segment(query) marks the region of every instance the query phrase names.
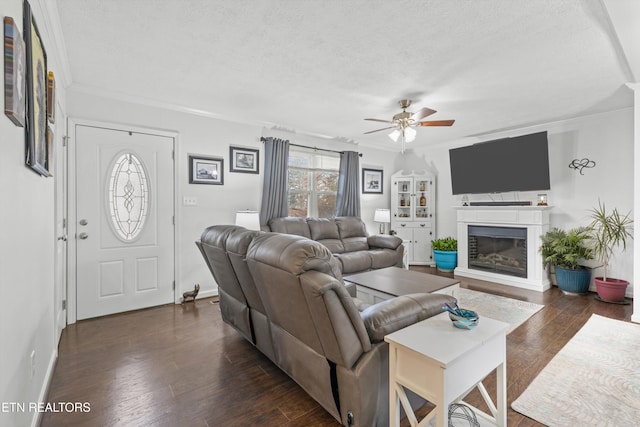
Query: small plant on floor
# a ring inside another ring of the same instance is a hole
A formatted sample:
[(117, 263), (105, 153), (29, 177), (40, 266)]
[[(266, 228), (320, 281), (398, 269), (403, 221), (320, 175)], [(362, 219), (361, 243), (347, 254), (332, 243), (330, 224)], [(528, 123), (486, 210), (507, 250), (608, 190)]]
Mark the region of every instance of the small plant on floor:
[(599, 202), (598, 207), (592, 209), (591, 213), (592, 223), (590, 224), (591, 236), (593, 240), (593, 250), (597, 259), (603, 263), (603, 280), (607, 282), (607, 269), (615, 247), (621, 246), (624, 251), (626, 248), (627, 238), (632, 238), (632, 225), (633, 221), (630, 217), (630, 212), (623, 216), (615, 208), (609, 213), (607, 213), (604, 203)]
[(437, 239), (432, 241), (433, 257), (439, 271), (450, 272), (454, 270), (457, 265), (457, 240), (451, 237), (447, 237), (445, 238)]
[(621, 303), (625, 301), (625, 297), (626, 289), (629, 283), (627, 280), (608, 277), (607, 272), (610, 260), (613, 255), (614, 248), (621, 247), (624, 252), (628, 238), (633, 238), (632, 231), (632, 227), (633, 221), (630, 217), (630, 212), (625, 215), (620, 214), (615, 207), (611, 212), (607, 212), (604, 203), (599, 202), (598, 207), (592, 209), (591, 214), (592, 222), (590, 226), (594, 254), (599, 261), (603, 263), (603, 276), (594, 278), (594, 280), (599, 298), (607, 302)]
[(591, 271), (579, 264), (581, 261), (593, 259), (593, 251), (588, 245), (590, 237), (590, 228), (580, 227), (567, 231), (555, 228), (542, 235), (542, 244), (540, 248), (544, 267), (549, 265), (554, 267), (558, 287), (566, 294), (584, 294), (588, 292), (591, 279)]
[(446, 251), (457, 251), (457, 240), (451, 237), (447, 237), (445, 238), (437, 239), (432, 241), (432, 246), (433, 250)]
[(592, 249), (586, 245), (590, 237), (590, 230), (584, 226), (567, 231), (557, 228), (550, 230), (541, 237), (542, 243), (540, 249), (543, 259), (543, 266), (552, 265), (567, 269), (575, 270), (579, 268), (579, 262), (582, 260), (590, 260), (594, 257)]

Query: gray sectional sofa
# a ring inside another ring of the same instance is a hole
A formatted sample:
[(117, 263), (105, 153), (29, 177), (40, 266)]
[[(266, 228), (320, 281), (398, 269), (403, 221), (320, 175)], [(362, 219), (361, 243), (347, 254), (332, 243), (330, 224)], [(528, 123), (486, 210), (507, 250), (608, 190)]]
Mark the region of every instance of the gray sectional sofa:
[[(363, 426), (385, 426), (389, 424), (388, 346), (383, 339), (384, 335), (442, 312), (443, 303), (454, 301), (452, 297), (439, 294), (414, 294), (401, 296), (366, 307), (359, 307), (343, 284), (340, 261), (325, 245), (305, 237), (281, 233), (250, 231), (238, 226), (213, 226), (206, 229), (197, 244), (219, 287), (220, 307), (223, 320), (232, 326), (295, 381), (342, 425)], [(424, 402), (414, 395), (411, 402), (415, 408)]]
[(368, 235), (364, 222), (359, 217), (311, 218), (284, 217), (272, 219), (269, 223), (270, 231), (301, 236), (317, 241), (327, 247), (340, 262), (343, 274), (353, 274), (369, 270), (395, 266), (402, 267), (404, 247), (400, 238), (396, 236), (384, 235)]

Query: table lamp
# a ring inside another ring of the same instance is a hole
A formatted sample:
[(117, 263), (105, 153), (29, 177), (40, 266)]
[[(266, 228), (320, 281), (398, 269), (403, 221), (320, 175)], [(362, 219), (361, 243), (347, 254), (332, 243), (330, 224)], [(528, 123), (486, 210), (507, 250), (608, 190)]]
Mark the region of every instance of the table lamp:
[(390, 214), (390, 210), (388, 209), (376, 209), (375, 211), (374, 218), (374, 222), (379, 222), (380, 224), (380, 231), (379, 229), (380, 234), (385, 234), (385, 223), (389, 223), (391, 219)]

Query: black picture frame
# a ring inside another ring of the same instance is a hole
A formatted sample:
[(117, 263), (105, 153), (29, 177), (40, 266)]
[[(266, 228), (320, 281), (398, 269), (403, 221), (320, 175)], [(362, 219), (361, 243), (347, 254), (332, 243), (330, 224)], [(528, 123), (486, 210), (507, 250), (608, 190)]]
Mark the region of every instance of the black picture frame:
[(374, 169), (362, 168), (362, 194), (383, 194), (383, 170), (379, 169)]
[(47, 139), (47, 55), (36, 23), (32, 15), (29, 3), (25, 0), (23, 6), (23, 34), (25, 43), (26, 63), (26, 118), (25, 122), (26, 164), (42, 176), (51, 176), (46, 166), (49, 158)]
[(224, 159), (219, 157), (213, 157), (198, 155), (189, 155), (189, 184), (224, 185)]
[(230, 146), (230, 172), (259, 174), (259, 149), (254, 149), (234, 146)]

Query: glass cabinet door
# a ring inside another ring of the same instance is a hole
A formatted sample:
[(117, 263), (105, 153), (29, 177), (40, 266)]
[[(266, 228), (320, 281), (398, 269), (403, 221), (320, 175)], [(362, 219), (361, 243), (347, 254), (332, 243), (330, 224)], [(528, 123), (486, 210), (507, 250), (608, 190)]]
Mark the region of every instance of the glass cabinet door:
[(412, 208), (415, 200), (412, 198), (413, 190), (413, 178), (399, 178), (396, 183), (397, 189), (397, 193), (394, 209), (395, 214), (397, 219), (412, 219)]

